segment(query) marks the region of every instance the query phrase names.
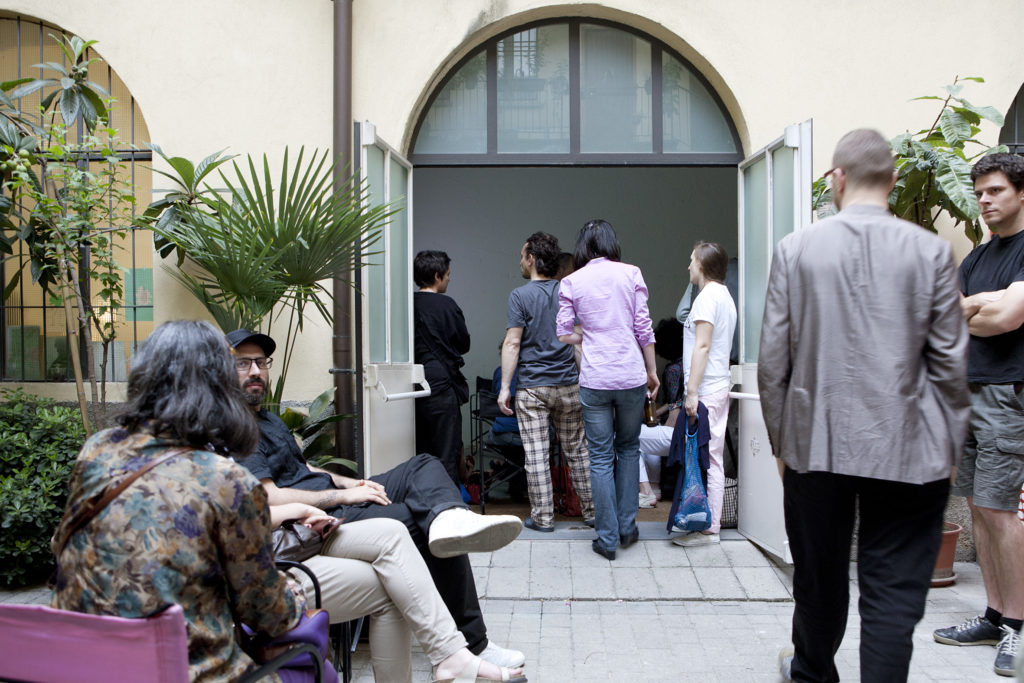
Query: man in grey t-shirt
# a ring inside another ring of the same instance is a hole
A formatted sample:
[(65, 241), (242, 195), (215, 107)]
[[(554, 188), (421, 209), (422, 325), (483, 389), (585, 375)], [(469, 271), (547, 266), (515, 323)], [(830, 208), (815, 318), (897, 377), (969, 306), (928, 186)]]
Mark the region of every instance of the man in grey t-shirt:
[(524, 527), (539, 531), (553, 531), (553, 490), (551, 477), (549, 425), (553, 422), (562, 450), (568, 461), (574, 486), (579, 497), (583, 518), (588, 521), (594, 519), (589, 469), (589, 458), (584, 438), (584, 425), (579, 397), (578, 372), (572, 346), (560, 342), (556, 336), (555, 320), (558, 309), (559, 282), (555, 279), (558, 269), (560, 251), (557, 238), (544, 232), (536, 232), (528, 238), (521, 250), (520, 266), (522, 274), (529, 282), (513, 291), (508, 299), (507, 332), (502, 347), (502, 384), (498, 398), (499, 407), (507, 415), (514, 414), (510, 404), (510, 382), (518, 364), (518, 381), (515, 399), (515, 411), (524, 448), (528, 490), (531, 503), (531, 517), (525, 520)]

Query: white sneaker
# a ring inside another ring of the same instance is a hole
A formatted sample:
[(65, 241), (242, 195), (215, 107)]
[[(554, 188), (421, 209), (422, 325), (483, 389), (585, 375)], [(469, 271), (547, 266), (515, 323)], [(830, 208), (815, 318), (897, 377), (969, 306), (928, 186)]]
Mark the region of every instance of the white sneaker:
[(657, 499), (653, 494), (646, 494), (640, 491), (639, 496), (639, 508), (649, 509), (656, 507)]
[(498, 646), (492, 641), (488, 641), (488, 646), (477, 656), (499, 667), (510, 668), (516, 668), (524, 666), (526, 660), (524, 653), (519, 651), (505, 648)]
[(795, 650), (793, 646), (789, 646), (784, 648), (779, 652), (778, 659), (780, 674), (782, 680), (787, 682), (792, 681), (792, 666)]
[(681, 536), (675, 537), (671, 540), (674, 544), (683, 547), (692, 547), (715, 544), (720, 542), (719, 534), (706, 534), (702, 532), (689, 532)]
[(429, 550), (435, 557), (446, 558), (473, 552), (492, 552), (510, 543), (518, 537), (523, 528), (521, 520), (513, 515), (481, 515), (464, 508), (450, 508), (438, 514), (430, 525), (428, 544)]

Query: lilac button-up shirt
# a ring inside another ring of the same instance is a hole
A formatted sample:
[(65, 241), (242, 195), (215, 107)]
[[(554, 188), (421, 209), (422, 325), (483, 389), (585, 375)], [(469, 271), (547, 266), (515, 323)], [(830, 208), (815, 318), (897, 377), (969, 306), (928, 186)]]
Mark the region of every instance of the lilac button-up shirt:
[(610, 261), (604, 257), (594, 259), (561, 281), (556, 329), (558, 336), (571, 334), (577, 317), (582, 328), (582, 363), (579, 385), (591, 389), (608, 390), (630, 389), (647, 383), (647, 374), (641, 349), (655, 341), (648, 309), (648, 291), (639, 268), (625, 263)]

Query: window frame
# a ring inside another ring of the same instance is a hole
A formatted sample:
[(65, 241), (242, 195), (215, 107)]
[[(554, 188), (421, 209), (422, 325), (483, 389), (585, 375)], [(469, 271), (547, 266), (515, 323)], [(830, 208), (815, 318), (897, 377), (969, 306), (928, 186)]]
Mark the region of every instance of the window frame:
[[(358, 267), (360, 276), (360, 309), (356, 319), (363, 321), (361, 333), (365, 362), (371, 364), (411, 365), (414, 363), (412, 292), (413, 286), (412, 270), (413, 250), (413, 164), (387, 142), (376, 135), (376, 128), (372, 123), (364, 121), (355, 123), (354, 147), (356, 151), (354, 171), (357, 177), (369, 190), (362, 203), (365, 209), (374, 204), (388, 204), (396, 200), (392, 195), (391, 164), (396, 164), (404, 169), (406, 174), (406, 193), (402, 199), (405, 207), (390, 218), (377, 245), (382, 262), (378, 264), (360, 263)], [(384, 358), (372, 358), (376, 331), (366, 322), (365, 313), (372, 306), (381, 307), (384, 338), (375, 340), (383, 343)], [(393, 235), (398, 220), (405, 221), (404, 272), (399, 278), (394, 272), (394, 253)], [(368, 150), (373, 147), (382, 154), (383, 164), (382, 188), (373, 187), (369, 172)], [(403, 346), (405, 354), (396, 353), (396, 319), (399, 316), (405, 319)], [(381, 268), (383, 273), (383, 290), (377, 291), (370, 283), (369, 268)], [(401, 302), (395, 297), (398, 291), (406, 295)]]
[[(416, 166), (526, 166), (549, 165), (593, 166), (735, 166), (743, 160), (742, 143), (732, 118), (715, 89), (691, 62), (661, 41), (648, 34), (617, 22), (585, 17), (561, 17), (527, 23), (500, 33), (473, 49), (453, 66), (431, 93), (418, 118), (409, 146), (409, 160)], [(498, 153), (497, 80), (497, 44), (512, 35), (543, 26), (567, 23), (569, 32), (569, 123), (570, 153)], [(580, 29), (582, 24), (603, 26), (620, 30), (647, 41), (651, 46), (651, 107), (652, 153), (586, 153), (580, 151), (581, 98), (580, 89), (581, 52)], [(486, 153), (418, 154), (414, 152), (421, 129), (437, 98), (462, 67), (482, 52), (486, 53), (487, 123)], [(681, 62), (707, 90), (727, 124), (736, 153), (663, 153), (663, 122), (662, 71), (665, 52)]]
[(1024, 86), (1023, 84), (1016, 94), (1004, 117), (1004, 125), (1000, 130), (998, 142), (1007, 145), (1009, 152), (1024, 156)]

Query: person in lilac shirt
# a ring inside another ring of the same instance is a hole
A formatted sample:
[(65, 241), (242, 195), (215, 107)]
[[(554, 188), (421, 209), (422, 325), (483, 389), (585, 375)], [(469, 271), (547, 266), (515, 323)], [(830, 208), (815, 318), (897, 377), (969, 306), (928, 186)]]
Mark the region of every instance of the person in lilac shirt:
[[(660, 384), (655, 365), (653, 330), (648, 310), (648, 293), (640, 268), (620, 262), (621, 248), (614, 229), (607, 221), (596, 219), (585, 224), (579, 233), (574, 254), (575, 272), (561, 280), (556, 330), (560, 341), (581, 346), (580, 395), (588, 444), (597, 536), (592, 545), (593, 551), (613, 561), (618, 546), (628, 547), (637, 541), (639, 435), (645, 397), (656, 395)], [(573, 330), (577, 319), (581, 331)]]

